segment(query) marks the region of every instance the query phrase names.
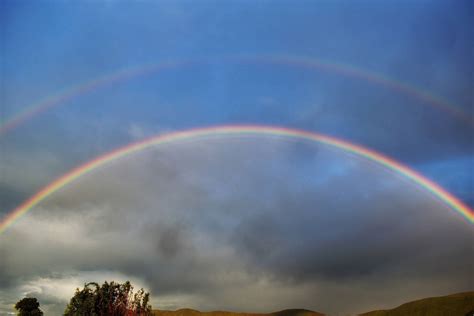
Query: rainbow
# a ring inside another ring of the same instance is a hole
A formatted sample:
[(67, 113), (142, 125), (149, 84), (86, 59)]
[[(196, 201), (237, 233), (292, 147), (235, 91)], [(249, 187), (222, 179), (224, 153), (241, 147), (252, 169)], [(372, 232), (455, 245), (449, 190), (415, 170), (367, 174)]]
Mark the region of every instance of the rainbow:
[(322, 143), (356, 155), (378, 164), (410, 180), (423, 188), (452, 209), (466, 218), (468, 222), (474, 223), (474, 211), (440, 186), (415, 171), (388, 157), (367, 148), (339, 139), (329, 136), (306, 131), (279, 127), (242, 125), (222, 126), (193, 129), (155, 136), (127, 145), (100, 156), (70, 171), (43, 188), (4, 217), (0, 223), (0, 234), (20, 218), (41, 202), (68, 184), (81, 177), (110, 162), (154, 146), (203, 137), (218, 136), (268, 135), (297, 138)]
[(270, 55), (265, 57), (255, 57), (246, 61), (248, 62), (253, 60), (263, 63), (285, 64), (297, 67), (302, 67), (307, 69), (320, 70), (336, 73), (348, 77), (359, 79), (386, 87), (392, 90), (411, 97), (433, 107), (445, 112), (471, 126), (474, 126), (474, 117), (442, 98), (417, 87), (407, 84), (379, 73), (346, 64), (332, 62), (318, 59), (302, 57), (274, 56)]
[(248, 64), (252, 63), (285, 65), (313, 70), (332, 72), (348, 77), (359, 79), (386, 87), (397, 92), (411, 97), (420, 101), (424, 104), (429, 105), (445, 112), (469, 125), (474, 127), (474, 117), (443, 99), (428, 92), (378, 73), (348, 65), (319, 59), (302, 57), (267, 55), (262, 55), (257, 57), (247, 56), (222, 58), (183, 60), (174, 60), (125, 68), (97, 78), (73, 86), (50, 96), (36, 103), (31, 105), (8, 119), (3, 119), (4, 123), (0, 125), (0, 135), (14, 129), (22, 123), (49, 109), (65, 103), (75, 98), (107, 86), (134, 78), (153, 74), (166, 69), (171, 69), (188, 65), (225, 62), (242, 63)]
[(4, 134), (11, 130), (15, 129), (19, 125), (52, 108), (58, 106), (76, 98), (99, 89), (134, 78), (156, 73), (162, 70), (174, 68), (187, 63), (183, 61), (169, 61), (158, 64), (149, 64), (138, 66), (124, 68), (106, 75), (75, 85), (45, 98), (36, 103), (28, 106), (18, 113), (5, 121), (0, 127), (0, 135)]

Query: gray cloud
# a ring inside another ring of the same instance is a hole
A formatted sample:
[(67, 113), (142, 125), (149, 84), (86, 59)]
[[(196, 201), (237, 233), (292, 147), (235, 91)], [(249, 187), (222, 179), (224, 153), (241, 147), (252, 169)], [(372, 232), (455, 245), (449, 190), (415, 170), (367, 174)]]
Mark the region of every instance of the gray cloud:
[[(103, 277), (93, 271), (106, 271), (137, 280), (153, 292), (155, 306), (263, 310), (298, 306), (330, 312), (361, 311), (372, 303), (365, 297), (373, 295), (387, 301), (399, 301), (411, 295), (426, 296), (443, 293), (437, 287), (459, 291), (469, 289), (468, 277), (472, 261), (472, 227), (422, 189), (377, 166), (323, 145), (259, 136), (255, 138), (238, 138), (226, 137), (196, 140), (156, 148), (116, 161), (81, 178), (57, 192), (16, 223), (2, 236), (0, 270), (3, 292), (18, 293), (22, 285), (61, 282), (71, 284), (70, 292), (88, 276)], [(56, 299), (60, 303), (49, 306), (58, 311), (65, 301), (49, 289), (30, 291), (50, 304)], [(403, 284), (409, 291), (397, 295), (397, 286), (384, 290), (386, 284)], [(348, 284), (357, 288), (344, 303), (334, 301), (341, 295), (349, 295)]]

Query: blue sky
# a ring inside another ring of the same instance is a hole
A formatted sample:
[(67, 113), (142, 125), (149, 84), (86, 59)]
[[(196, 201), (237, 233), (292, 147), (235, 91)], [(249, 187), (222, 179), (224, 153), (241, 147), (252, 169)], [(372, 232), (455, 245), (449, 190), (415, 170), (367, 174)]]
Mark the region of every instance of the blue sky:
[[(473, 119), (473, 5), (470, 1), (220, 1), (5, 1), (0, 3), (1, 52), (0, 65), (1, 93), (0, 120), (2, 124), (29, 106), (76, 85), (131, 67), (176, 61), (176, 65), (95, 89), (65, 101), (1, 135), (0, 216), (5, 214), (49, 182), (78, 165), (118, 147), (154, 134), (205, 126), (235, 124), (273, 125), (301, 129), (338, 137), (374, 149), (409, 166), (437, 182), (472, 208), (473, 125), (422, 100), (382, 84), (328, 69), (304, 67), (302, 60), (312, 60), (377, 73), (443, 99)], [(225, 175), (239, 153), (259, 151), (253, 140), (232, 145), (233, 153), (223, 153), (222, 143), (208, 146), (210, 166), (195, 147), (174, 149), (185, 152), (190, 161), (182, 161), (168, 152), (161, 161), (149, 160), (142, 168), (159, 171), (174, 170), (174, 192), (188, 193), (181, 186), (189, 185), (212, 196), (203, 202), (192, 194), (188, 198), (198, 204), (183, 205), (172, 199), (166, 204), (171, 209), (207, 209), (209, 213), (196, 233), (210, 239), (203, 249), (209, 250), (213, 238), (223, 238), (221, 229), (213, 233), (209, 221), (249, 237), (226, 236), (228, 244), (217, 256), (227, 263), (227, 248), (246, 253), (236, 271), (253, 271), (239, 282), (256, 292), (254, 280), (272, 274), (285, 288), (276, 296), (295, 291), (290, 280), (300, 282), (299, 290), (319, 291), (314, 284), (326, 284), (326, 293), (345, 293), (335, 285), (346, 276), (357, 277), (353, 284), (368, 290), (358, 294), (367, 296), (375, 282), (396, 282), (396, 272), (391, 264), (398, 256), (413, 254), (409, 238), (399, 237), (408, 232), (415, 239), (417, 226), (396, 225), (391, 232), (401, 244), (388, 243), (393, 253), (381, 254), (377, 244), (367, 248), (377, 265), (367, 265), (355, 255), (366, 251), (348, 246), (346, 252), (354, 254), (354, 266), (360, 267), (358, 274), (340, 263), (349, 259), (341, 253), (311, 267), (285, 262), (284, 255), (291, 254), (300, 259), (311, 244), (317, 244), (315, 253), (326, 253), (332, 244), (339, 247), (355, 235), (364, 240), (393, 222), (398, 208), (402, 214), (421, 214), (420, 208), (432, 208), (434, 228), (444, 223), (448, 233), (459, 230), (451, 240), (472, 240), (472, 230), (459, 229), (456, 216), (437, 214), (446, 207), (433, 202), (430, 197), (409, 185), (390, 174), (373, 170), (367, 164), (317, 145), (276, 143), (262, 139), (261, 157), (246, 158), (260, 168), (242, 165), (242, 183), (225, 184)], [(14, 260), (0, 259), (0, 279), (10, 285), (0, 288), (0, 309), (16, 298), (5, 293), (19, 293), (42, 278), (60, 273), (58, 287), (79, 283), (87, 276), (111, 275), (104, 262), (59, 265), (50, 271), (39, 263), (35, 271), (6, 273), (25, 253), (18, 244), (1, 243), (0, 251), (15, 253)], [(234, 292), (218, 297), (214, 284), (202, 285), (202, 297), (192, 297), (193, 284), (151, 277), (153, 269), (143, 275), (130, 273), (133, 263), (114, 267), (119, 276), (133, 278), (156, 291), (155, 283), (164, 282), (168, 287), (155, 301), (172, 300), (172, 307), (185, 304), (212, 309), (206, 302), (219, 297), (222, 303), (214, 308), (240, 308), (229, 299)], [(130, 178), (137, 182), (127, 205), (141, 207), (145, 215), (156, 200), (142, 206), (144, 184), (164, 187), (163, 183), (146, 179), (146, 171), (131, 166)], [(300, 210), (300, 215), (321, 229), (321, 236), (312, 235), (310, 226), (291, 234), (302, 221), (281, 216), (263, 229), (269, 211), (279, 215), (285, 207)], [(442, 250), (438, 259), (447, 264), (445, 294), (470, 287), (458, 280), (467, 277), (447, 263), (450, 257)], [(92, 194), (77, 184), (75, 197), (58, 194), (54, 199), (63, 200), (64, 214), (88, 213), (78, 201)], [(286, 232), (289, 241), (279, 254), (270, 255), (265, 263), (256, 263), (255, 251), (280, 242), (274, 232)], [(38, 222), (66, 225), (74, 218), (48, 210), (46, 202)], [(302, 294), (299, 300), (283, 302), (339, 312), (336, 305), (314, 305)], [(40, 293), (54, 311), (60, 310), (64, 301), (45, 290)], [(369, 301), (358, 305), (356, 294), (343, 311), (364, 311), (364, 307), (378, 307)], [(412, 282), (405, 281), (413, 296), (438, 295)], [(170, 220), (168, 228), (162, 228), (165, 237), (183, 231), (178, 219)], [(111, 179), (104, 199), (116, 206), (117, 187)], [(378, 300), (389, 307), (407, 298), (388, 293)], [(101, 199), (89, 205), (105, 218), (111, 216)], [(235, 211), (235, 218), (214, 217), (217, 206)], [(269, 243), (253, 249), (257, 230), (265, 232)], [(340, 223), (348, 232), (337, 237), (339, 230), (325, 229), (321, 223)], [(316, 218), (309, 215), (314, 205), (328, 214)], [(424, 246), (434, 237), (423, 231), (418, 244)], [(405, 262), (399, 271), (417, 270), (418, 264)], [(25, 235), (20, 223), (10, 236)], [(246, 214), (252, 203), (259, 205), (253, 216)], [(350, 223), (343, 220), (356, 210), (359, 215)], [(187, 175), (198, 177), (199, 181), (179, 182)], [(24, 272), (30, 277), (17, 282), (13, 279)], [(393, 271), (384, 281), (376, 273)], [(427, 252), (420, 262), (427, 263), (433, 254)], [(272, 157), (272, 165), (261, 162), (262, 157)], [(288, 179), (286, 186), (268, 184)], [(268, 203), (260, 205), (259, 194), (265, 196)], [(212, 279), (198, 263), (196, 269)], [(472, 262), (472, 252), (463, 255)], [(432, 285), (443, 283), (434, 277)], [(456, 251), (465, 251), (463, 242)], [(61, 253), (52, 245), (52, 254)], [(248, 200), (243, 205), (237, 197)], [(180, 284), (183, 292), (174, 290)], [(260, 190), (267, 183), (268, 191)]]

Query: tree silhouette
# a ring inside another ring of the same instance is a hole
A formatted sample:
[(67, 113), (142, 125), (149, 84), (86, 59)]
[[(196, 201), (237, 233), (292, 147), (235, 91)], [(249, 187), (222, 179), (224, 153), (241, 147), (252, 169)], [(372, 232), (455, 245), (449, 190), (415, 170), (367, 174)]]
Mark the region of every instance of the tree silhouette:
[(64, 313), (65, 316), (103, 316), (107, 315), (114, 316), (145, 316), (152, 315), (149, 303), (149, 293), (145, 293), (141, 288), (137, 293), (133, 293), (133, 288), (129, 281), (122, 284), (114, 282), (106, 282), (101, 286), (94, 282), (85, 284), (82, 290), (76, 289), (75, 295), (71, 299)]
[(44, 314), (43, 313), (39, 308), (40, 305), (36, 298), (23, 298), (15, 304), (15, 308), (18, 312), (17, 316), (41, 316)]

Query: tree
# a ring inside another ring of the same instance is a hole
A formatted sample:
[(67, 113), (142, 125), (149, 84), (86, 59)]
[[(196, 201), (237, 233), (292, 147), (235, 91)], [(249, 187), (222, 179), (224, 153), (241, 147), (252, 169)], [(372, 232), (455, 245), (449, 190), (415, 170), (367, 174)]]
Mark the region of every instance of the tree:
[(107, 315), (114, 316), (147, 316), (152, 315), (151, 310), (151, 305), (149, 305), (149, 294), (142, 289), (133, 294), (133, 287), (129, 281), (122, 284), (113, 281), (109, 283), (107, 281), (101, 286), (94, 282), (85, 284), (82, 290), (76, 289), (75, 295), (71, 299), (64, 313), (65, 316), (103, 316)]
[(40, 305), (36, 298), (23, 298), (15, 304), (15, 308), (18, 312), (17, 316), (41, 316), (44, 314), (43, 313), (39, 308)]

